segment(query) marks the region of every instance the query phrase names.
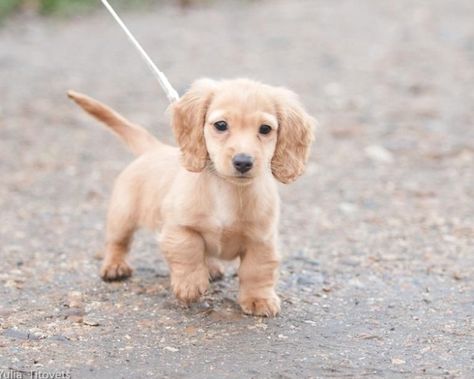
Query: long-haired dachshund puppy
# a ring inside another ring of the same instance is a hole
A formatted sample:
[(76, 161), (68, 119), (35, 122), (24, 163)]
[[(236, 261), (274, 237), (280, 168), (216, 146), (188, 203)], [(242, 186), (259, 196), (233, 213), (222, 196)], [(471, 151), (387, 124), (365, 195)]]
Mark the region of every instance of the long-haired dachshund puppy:
[(141, 226), (160, 232), (160, 245), (170, 269), (171, 287), (177, 298), (187, 303), (195, 301), (207, 290), (210, 281), (223, 275), (220, 260), (240, 259), (239, 276), (240, 286), (238, 302), (245, 313), (264, 316), (275, 316), (280, 310), (280, 301), (275, 291), (279, 262), (277, 243), (279, 212), (279, 199), (276, 182), (290, 183), (303, 173), (313, 138), (313, 120), (304, 110), (293, 92), (244, 79), (217, 81), (202, 79), (195, 82), (184, 96), (171, 106), (173, 128), (179, 148), (163, 144), (141, 127), (130, 122), (100, 102), (81, 94), (70, 91), (69, 96), (86, 111), (110, 127), (138, 157), (119, 176), (115, 184), (108, 213), (105, 256), (100, 275), (106, 281), (119, 280), (130, 276), (132, 271), (126, 259), (134, 231)]

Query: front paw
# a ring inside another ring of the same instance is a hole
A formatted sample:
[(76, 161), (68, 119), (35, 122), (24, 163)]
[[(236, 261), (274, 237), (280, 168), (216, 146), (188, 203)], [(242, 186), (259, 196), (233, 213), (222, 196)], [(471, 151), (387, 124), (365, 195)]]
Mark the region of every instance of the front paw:
[(239, 303), (244, 313), (251, 315), (259, 316), (272, 317), (276, 316), (280, 311), (280, 300), (278, 296), (274, 293), (265, 298), (248, 296), (249, 297), (241, 297)]
[(174, 275), (171, 276), (171, 285), (173, 292), (178, 299), (183, 302), (187, 304), (197, 301), (207, 290), (209, 285), (209, 274), (207, 270), (197, 270), (186, 275), (182, 275), (178, 276)]
[(105, 281), (116, 281), (123, 280), (131, 276), (133, 271), (129, 265), (123, 260), (118, 261), (110, 262), (104, 262), (101, 268), (100, 273), (101, 278)]

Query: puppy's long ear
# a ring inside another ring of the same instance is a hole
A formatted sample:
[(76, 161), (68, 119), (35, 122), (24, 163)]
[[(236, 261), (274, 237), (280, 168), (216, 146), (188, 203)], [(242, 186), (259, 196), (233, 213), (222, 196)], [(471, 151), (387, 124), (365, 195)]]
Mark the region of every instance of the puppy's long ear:
[(175, 136), (182, 153), (182, 164), (188, 170), (194, 172), (199, 172), (203, 170), (207, 163), (208, 157), (204, 136), (204, 126), (207, 110), (213, 94), (216, 83), (209, 79), (200, 79), (195, 82), (179, 101), (172, 105), (172, 125)]
[(278, 129), (278, 139), (274, 155), (271, 163), (273, 175), (282, 183), (290, 183), (303, 173), (309, 154), (311, 144), (314, 138), (314, 127), (315, 121), (312, 117), (308, 115), (299, 102), (295, 93), (283, 88), (276, 88), (276, 102), (279, 126)]

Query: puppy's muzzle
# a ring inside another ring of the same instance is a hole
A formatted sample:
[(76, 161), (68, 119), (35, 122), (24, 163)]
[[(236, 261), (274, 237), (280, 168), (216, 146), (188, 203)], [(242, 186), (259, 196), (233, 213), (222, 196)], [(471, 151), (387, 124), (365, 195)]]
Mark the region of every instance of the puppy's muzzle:
[(249, 171), (253, 166), (253, 161), (254, 161), (252, 157), (246, 154), (238, 154), (233, 157), (232, 162), (235, 169), (239, 172), (243, 174)]

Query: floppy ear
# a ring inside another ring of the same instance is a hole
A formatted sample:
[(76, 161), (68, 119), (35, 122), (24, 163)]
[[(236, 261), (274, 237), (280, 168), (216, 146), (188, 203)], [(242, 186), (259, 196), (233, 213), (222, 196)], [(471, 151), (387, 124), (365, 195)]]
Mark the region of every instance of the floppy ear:
[(204, 136), (204, 125), (208, 106), (211, 100), (216, 83), (209, 79), (200, 79), (193, 83), (190, 89), (175, 103), (171, 106), (172, 114), (172, 125), (175, 137), (182, 153), (182, 164), (188, 170), (194, 172), (199, 172), (203, 170), (207, 163), (208, 157)]
[(278, 120), (279, 124), (277, 145), (271, 162), (272, 172), (276, 179), (283, 183), (289, 183), (293, 181), (304, 172), (305, 165), (308, 159), (310, 150), (310, 146), (314, 138), (314, 125), (315, 121), (312, 117), (308, 115), (299, 102), (297, 96), (293, 92), (283, 88), (278, 88), (276, 91), (276, 103)]

